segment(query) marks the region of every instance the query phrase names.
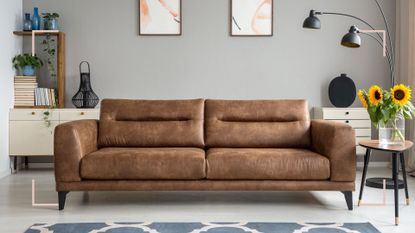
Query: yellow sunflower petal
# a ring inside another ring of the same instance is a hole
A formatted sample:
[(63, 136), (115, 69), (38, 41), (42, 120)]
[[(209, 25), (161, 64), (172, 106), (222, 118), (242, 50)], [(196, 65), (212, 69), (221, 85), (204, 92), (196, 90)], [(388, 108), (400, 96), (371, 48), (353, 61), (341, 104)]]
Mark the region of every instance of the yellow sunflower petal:
[(369, 95), (369, 102), (373, 105), (377, 106), (382, 102), (383, 98), (383, 92), (382, 90), (379, 86), (375, 85), (369, 89), (368, 97)]
[(364, 108), (368, 108), (368, 104), (365, 97), (364, 92), (363, 90), (359, 90), (358, 92), (358, 96), (361, 103)]
[(392, 89), (391, 87), (391, 97), (394, 103), (398, 105), (403, 106), (407, 104), (411, 99), (411, 90), (409, 87), (402, 84), (397, 84), (399, 85), (395, 85)]

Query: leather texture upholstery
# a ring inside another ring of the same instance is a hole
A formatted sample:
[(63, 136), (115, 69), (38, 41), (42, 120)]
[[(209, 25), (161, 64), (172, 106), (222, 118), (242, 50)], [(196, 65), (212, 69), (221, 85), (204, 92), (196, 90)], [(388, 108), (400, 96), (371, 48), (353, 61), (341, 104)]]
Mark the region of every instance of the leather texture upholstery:
[(356, 155), (354, 130), (346, 124), (319, 120), (310, 120), (307, 103), (303, 100), (258, 100), (248, 101), (216, 100), (103, 100), (101, 104), (101, 121), (90, 120), (76, 121), (58, 125), (55, 129), (54, 150), (56, 186), (57, 191), (94, 190), (326, 190), (353, 191), (356, 172)]
[(331, 179), (333, 181), (355, 181), (356, 175), (356, 150), (355, 133), (352, 127), (346, 124), (332, 121), (318, 120), (313, 120), (311, 125), (312, 137), (312, 147), (315, 152), (327, 157), (330, 161)]
[(192, 100), (112, 100), (106, 99), (101, 102), (101, 109), (99, 133), (99, 147), (195, 147), (204, 148), (203, 130), (204, 108), (204, 102), (202, 99)]
[(205, 119), (206, 141), (207, 146), (211, 148), (273, 148), (306, 148), (310, 146), (310, 121), (307, 102), (303, 100), (206, 100), (205, 106), (206, 115)]
[(85, 155), (97, 150), (98, 121), (94, 120), (83, 120), (79, 121), (75, 121), (61, 124), (55, 128), (54, 141), (54, 152), (55, 178), (57, 182), (81, 181), (80, 173), (79, 169), (81, 160)]
[(169, 180), (188, 180), (203, 179), (206, 177), (205, 166), (205, 154), (204, 150), (197, 148), (104, 148), (84, 156), (81, 162), (81, 176), (83, 179), (102, 180), (152, 180), (156, 179)]
[(216, 148), (207, 150), (207, 178), (214, 180), (326, 180), (330, 178), (330, 162), (326, 157), (305, 149), (253, 149), (227, 148), (223, 149)]

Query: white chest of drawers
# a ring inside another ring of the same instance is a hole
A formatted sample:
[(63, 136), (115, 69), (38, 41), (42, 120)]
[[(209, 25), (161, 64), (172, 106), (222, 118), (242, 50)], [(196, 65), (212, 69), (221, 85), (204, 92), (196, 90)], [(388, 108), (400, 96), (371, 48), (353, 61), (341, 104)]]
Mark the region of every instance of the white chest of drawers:
[[(19, 109), (11, 109), (9, 115), (9, 155), (15, 157), (15, 168), (16, 166), (16, 158), (19, 156), (53, 156), (53, 136), (54, 128), (58, 125), (70, 121), (86, 119), (99, 119), (99, 109)], [(49, 128), (43, 118), (46, 111), (50, 112), (49, 120), (50, 122)]]
[[(320, 119), (331, 120), (341, 122), (348, 124), (355, 130), (356, 140), (356, 144), (362, 140), (370, 140), (372, 136), (371, 129), (371, 121), (366, 109), (362, 108), (314, 108), (314, 119)], [(365, 153), (365, 149), (357, 145), (356, 151), (358, 155), (362, 155)]]

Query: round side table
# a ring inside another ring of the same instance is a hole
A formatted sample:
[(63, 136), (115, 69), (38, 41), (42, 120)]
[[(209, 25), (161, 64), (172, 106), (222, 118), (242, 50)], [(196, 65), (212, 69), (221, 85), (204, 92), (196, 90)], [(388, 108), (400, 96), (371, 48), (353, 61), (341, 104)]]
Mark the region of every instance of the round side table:
[(405, 165), (404, 152), (411, 148), (414, 144), (410, 141), (406, 141), (403, 145), (388, 145), (380, 144), (378, 140), (359, 141), (359, 145), (366, 148), (366, 153), (364, 159), (364, 166), (361, 183), (358, 206), (360, 205), (362, 199), (363, 191), (365, 184), (366, 176), (368, 168), (371, 152), (373, 150), (383, 151), (387, 152), (391, 152), (392, 156), (392, 176), (394, 193), (395, 211), (395, 225), (399, 225), (399, 200), (398, 196), (399, 190), (399, 183), (398, 179), (399, 173), (398, 156), (400, 159), (403, 176), (403, 183), (405, 191), (407, 205), (409, 205), (409, 197)]

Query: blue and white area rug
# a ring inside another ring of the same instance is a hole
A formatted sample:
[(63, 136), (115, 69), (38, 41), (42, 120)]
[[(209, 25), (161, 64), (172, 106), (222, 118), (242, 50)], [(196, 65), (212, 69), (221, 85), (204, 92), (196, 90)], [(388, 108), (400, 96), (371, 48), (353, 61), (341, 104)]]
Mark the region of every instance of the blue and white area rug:
[(205, 222), (199, 223), (155, 223), (151, 222), (137, 223), (127, 223), (108, 222), (104, 223), (75, 223), (69, 224), (36, 224), (31, 227), (24, 233), (381, 233), (374, 226), (369, 223), (321, 223), (317, 224), (305, 223), (249, 223), (245, 222), (235, 223), (209, 223)]

